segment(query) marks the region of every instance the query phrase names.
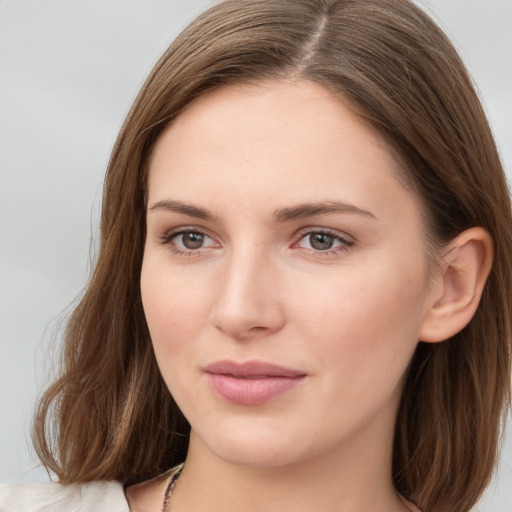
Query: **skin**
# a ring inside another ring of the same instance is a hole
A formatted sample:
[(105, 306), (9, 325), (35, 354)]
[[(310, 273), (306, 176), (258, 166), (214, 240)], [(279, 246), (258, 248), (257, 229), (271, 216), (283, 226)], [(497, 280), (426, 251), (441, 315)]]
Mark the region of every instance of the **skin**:
[[(393, 428), (407, 367), (442, 289), (441, 279), (433, 272), (426, 253), (420, 200), (398, 180), (398, 164), (378, 135), (335, 96), (313, 82), (286, 80), (248, 86), (229, 86), (201, 97), (172, 123), (158, 140), (149, 166), (147, 234), (141, 277), (142, 300), (159, 367), (171, 393), (192, 426), (191, 443), (184, 471), (173, 494), (172, 511), (248, 510), (253, 511), (386, 511), (417, 510), (412, 504), (405, 505), (392, 486), (391, 471)], [(265, 361), (301, 371), (307, 376), (292, 389), (258, 406), (230, 404), (214, 392), (201, 368), (220, 359)], [(166, 481), (157, 481), (128, 490), (128, 499), (135, 512), (160, 508)], [(336, 211), (304, 212), (297, 217), (297, 205), (345, 205)], [(327, 230), (331, 249), (318, 249), (315, 236)], [(187, 247), (187, 232), (202, 232), (194, 248)]]

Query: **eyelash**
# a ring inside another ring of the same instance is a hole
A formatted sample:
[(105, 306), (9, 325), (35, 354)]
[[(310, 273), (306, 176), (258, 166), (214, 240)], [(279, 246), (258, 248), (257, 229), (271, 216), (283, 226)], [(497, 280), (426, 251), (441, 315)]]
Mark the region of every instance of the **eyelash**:
[[(324, 235), (332, 237), (336, 241), (340, 242), (340, 245), (332, 249), (318, 250), (306, 248), (302, 247), (302, 249), (317, 257), (331, 257), (346, 251), (356, 243), (351, 239), (342, 235), (338, 232), (323, 228), (313, 229), (315, 228), (307, 228), (299, 233), (300, 237), (292, 246), (292, 248), (301, 248), (299, 244), (309, 236), (314, 235)], [(161, 244), (168, 246), (172, 253), (181, 256), (192, 257), (201, 255), (203, 247), (195, 249), (184, 250), (172, 244), (173, 240), (182, 235), (189, 234), (196, 234), (214, 240), (208, 234), (201, 230), (194, 228), (176, 228), (165, 233), (161, 238)]]
[(209, 238), (212, 238), (206, 233), (198, 229), (184, 227), (186, 228), (179, 228), (171, 230), (167, 232), (161, 237), (161, 241), (162, 245), (166, 245), (172, 253), (176, 254), (180, 256), (190, 257), (199, 256), (203, 247), (193, 250), (194, 249), (185, 250), (178, 247), (172, 244), (173, 240), (181, 235), (190, 234), (195, 234)]
[(318, 250), (305, 248), (301, 248), (318, 257), (330, 257), (335, 256), (350, 249), (354, 244), (354, 240), (339, 233), (339, 232), (323, 228), (307, 228), (300, 232), (300, 237), (298, 241), (294, 243), (292, 247), (298, 247), (298, 244), (309, 236), (314, 235), (326, 235), (331, 237), (336, 241), (340, 242), (340, 245), (334, 248), (323, 250)]

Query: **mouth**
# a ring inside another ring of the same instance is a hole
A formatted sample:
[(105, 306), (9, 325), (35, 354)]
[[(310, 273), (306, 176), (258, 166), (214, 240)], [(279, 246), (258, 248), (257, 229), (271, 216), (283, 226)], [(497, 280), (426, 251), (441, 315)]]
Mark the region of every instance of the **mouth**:
[(283, 393), (292, 389), (305, 379), (307, 375), (305, 372), (260, 361), (251, 361), (240, 363), (227, 360), (221, 360), (202, 368), (207, 377), (210, 386), (218, 396), (234, 404), (250, 406), (261, 405)]

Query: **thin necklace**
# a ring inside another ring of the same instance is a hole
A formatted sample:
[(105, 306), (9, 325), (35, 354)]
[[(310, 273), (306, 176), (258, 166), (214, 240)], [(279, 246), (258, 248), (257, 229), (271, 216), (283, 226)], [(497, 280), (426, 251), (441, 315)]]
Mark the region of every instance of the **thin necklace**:
[(183, 464), (181, 464), (173, 475), (165, 491), (164, 496), (164, 500), (163, 500), (161, 512), (171, 512), (169, 507), (170, 503), (171, 493), (174, 488), (179, 477), (183, 469)]
[(407, 512), (412, 512), (412, 511), (405, 499), (402, 495), (398, 493), (398, 496), (401, 501), (404, 508)]

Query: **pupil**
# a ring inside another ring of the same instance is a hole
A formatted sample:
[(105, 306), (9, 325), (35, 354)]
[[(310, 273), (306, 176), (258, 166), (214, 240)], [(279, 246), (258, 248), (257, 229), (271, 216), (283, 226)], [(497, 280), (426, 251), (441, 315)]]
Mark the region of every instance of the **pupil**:
[(326, 250), (331, 248), (334, 240), (333, 236), (326, 234), (318, 233), (310, 235), (310, 243), (313, 248), (317, 250)]
[(205, 236), (199, 233), (188, 233), (183, 236), (183, 243), (186, 248), (191, 249), (196, 249), (201, 247), (203, 243), (204, 237)]

